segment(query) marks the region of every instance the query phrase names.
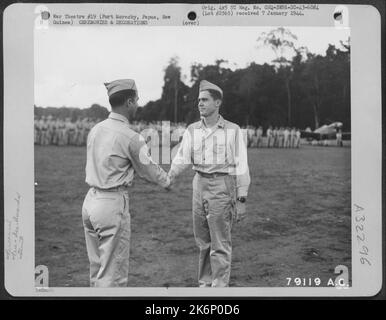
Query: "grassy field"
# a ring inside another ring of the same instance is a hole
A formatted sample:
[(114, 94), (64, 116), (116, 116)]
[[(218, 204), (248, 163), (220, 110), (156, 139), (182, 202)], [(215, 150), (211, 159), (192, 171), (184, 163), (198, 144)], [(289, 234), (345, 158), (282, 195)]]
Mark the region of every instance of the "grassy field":
[[(251, 287), (276, 286), (287, 286), (287, 277), (313, 278), (318, 277), (322, 279), (322, 285), (326, 285), (329, 278), (335, 279), (334, 268), (341, 263), (351, 269), (351, 167), (350, 148), (304, 146), (299, 149), (249, 149), (249, 162), (252, 181), (248, 199), (248, 219), (233, 228), (233, 259), (231, 279), (231, 286)], [(88, 263), (81, 216), (82, 203), (88, 188), (84, 181), (86, 154), (84, 147), (43, 147), (35, 146), (35, 199), (36, 265), (45, 264), (49, 269), (51, 287), (71, 287), (88, 286)], [(196, 286), (198, 255), (193, 236), (191, 210), (192, 181), (193, 171), (189, 169), (180, 180), (178, 190), (169, 193), (136, 177), (131, 193), (130, 204), (132, 219), (132, 234), (129, 287), (174, 286), (183, 287)]]

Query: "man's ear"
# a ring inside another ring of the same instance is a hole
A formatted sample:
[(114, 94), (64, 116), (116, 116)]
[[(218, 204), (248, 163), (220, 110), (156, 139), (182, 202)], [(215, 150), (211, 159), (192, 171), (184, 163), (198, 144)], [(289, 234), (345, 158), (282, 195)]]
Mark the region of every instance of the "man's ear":
[(132, 98), (129, 98), (126, 100), (127, 106), (130, 106), (133, 102)]

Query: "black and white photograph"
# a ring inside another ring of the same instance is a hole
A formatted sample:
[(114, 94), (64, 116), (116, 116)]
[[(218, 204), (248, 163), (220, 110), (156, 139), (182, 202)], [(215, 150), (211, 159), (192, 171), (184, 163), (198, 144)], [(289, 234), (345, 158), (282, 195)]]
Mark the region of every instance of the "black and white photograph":
[[(189, 296), (333, 296), (368, 295), (376, 291), (380, 282), (381, 258), (381, 240), (380, 82), (376, 75), (378, 59), (377, 22), (374, 9), (340, 5), (231, 5), (106, 5), (32, 5), (8, 7), (5, 16), (5, 204), (5, 284), (11, 295), (50, 295)], [(18, 37), (11, 37), (17, 23), (13, 17), (24, 12), (33, 25), (33, 29), (22, 28)], [(366, 15), (373, 23), (366, 29), (358, 15)], [(24, 289), (25, 279), (32, 279), (33, 287)], [(25, 43), (25, 53), (19, 50), (21, 42)], [(18, 120), (20, 130), (10, 125)], [(373, 39), (365, 35), (373, 29)]]
[[(348, 29), (265, 27), (205, 27), (192, 29), (161, 27), (107, 28), (84, 27), (67, 29), (54, 28), (35, 33), (35, 164), (36, 264), (48, 266), (51, 287), (71, 286), (189, 287), (202, 286), (268, 287), (296, 286), (299, 281), (307, 281), (313, 286), (335, 286), (336, 266), (343, 265), (351, 274), (350, 158), (350, 34)], [(201, 156), (210, 158), (233, 147), (235, 134), (245, 137), (239, 148), (247, 150), (238, 161), (247, 161), (249, 172), (230, 174), (229, 164), (224, 161), (198, 163)], [(185, 132), (188, 128), (202, 130), (204, 145), (195, 142), (192, 155)], [(152, 162), (141, 164), (140, 150), (146, 142)], [(224, 128), (229, 141), (212, 141)], [(193, 160), (180, 165), (180, 154)], [(169, 177), (174, 180), (169, 188)]]

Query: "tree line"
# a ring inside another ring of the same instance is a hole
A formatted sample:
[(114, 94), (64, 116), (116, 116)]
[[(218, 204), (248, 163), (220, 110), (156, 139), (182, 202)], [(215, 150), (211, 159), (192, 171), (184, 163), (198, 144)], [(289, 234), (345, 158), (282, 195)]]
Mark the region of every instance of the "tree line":
[[(139, 120), (151, 121), (156, 120), (165, 120), (190, 123), (198, 119), (197, 101), (199, 82), (204, 79), (219, 85), (223, 89), (224, 99), (221, 112), (224, 117), (244, 126), (248, 125), (268, 127), (269, 125), (278, 126), (288, 126), (302, 128), (310, 127), (314, 129), (322, 125), (337, 121), (343, 122), (346, 130), (350, 130), (350, 47), (349, 42), (341, 42), (340, 48), (330, 44), (324, 55), (317, 55), (312, 53), (305, 47), (295, 47), (294, 42), (296, 36), (284, 28), (278, 28), (263, 34), (256, 40), (261, 47), (270, 47), (277, 57), (270, 63), (261, 64), (251, 63), (246, 68), (238, 69), (233, 71), (226, 67), (228, 61), (218, 60), (212, 65), (193, 64), (190, 71), (191, 87), (187, 86), (181, 79), (181, 70), (178, 64), (178, 58), (172, 58), (165, 71), (162, 95), (159, 100), (150, 102), (141, 109), (137, 116)], [(285, 52), (293, 51), (292, 59), (288, 59)]]
[[(349, 40), (341, 43), (339, 48), (330, 44), (324, 55), (313, 54), (305, 47), (295, 47), (296, 36), (284, 28), (278, 28), (257, 37), (258, 47), (270, 47), (277, 57), (270, 63), (258, 64), (252, 62), (247, 67), (231, 70), (228, 66), (228, 61), (218, 60), (209, 66), (194, 62), (190, 69), (190, 86), (184, 83), (177, 57), (173, 57), (164, 70), (164, 82), (160, 99), (148, 102), (144, 107), (138, 109), (136, 120), (149, 122), (163, 120), (190, 123), (199, 119), (197, 107), (198, 90), (200, 81), (204, 79), (212, 82), (223, 88), (224, 98), (221, 113), (225, 118), (237, 123), (241, 126), (287, 126), (301, 128), (311, 127), (315, 129), (324, 124), (337, 121), (343, 122), (345, 130), (350, 130), (350, 49)], [(50, 114), (57, 117), (69, 117), (73, 119), (85, 117), (104, 119), (109, 113), (107, 109), (95, 103), (89, 109), (63, 108), (34, 108), (37, 116)], [(287, 56), (292, 51), (291, 59)]]
[(42, 107), (34, 106), (34, 115), (38, 118), (51, 116), (56, 119), (66, 119), (70, 118), (71, 122), (75, 122), (79, 119), (89, 118), (95, 120), (103, 120), (107, 118), (109, 114), (109, 110), (106, 108), (98, 104), (93, 104), (91, 107), (82, 109), (78, 108), (64, 106), (59, 108), (53, 107)]

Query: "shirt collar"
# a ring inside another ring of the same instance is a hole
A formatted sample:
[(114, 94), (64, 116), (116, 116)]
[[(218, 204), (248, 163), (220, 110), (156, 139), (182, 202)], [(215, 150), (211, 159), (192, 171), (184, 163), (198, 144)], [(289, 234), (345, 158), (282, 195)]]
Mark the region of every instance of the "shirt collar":
[(224, 119), (220, 114), (219, 119), (217, 123), (217, 126), (221, 128), (224, 128), (225, 126), (225, 121)]
[[(217, 127), (224, 128), (225, 126), (225, 122), (224, 118), (220, 115), (219, 114), (219, 118), (216, 124)], [(204, 128), (205, 126), (204, 120), (202, 117), (199, 125), (199, 128)]]
[(129, 124), (129, 122), (127, 118), (120, 114), (115, 112), (111, 112), (109, 115), (109, 118), (115, 120), (121, 121), (126, 123)]

